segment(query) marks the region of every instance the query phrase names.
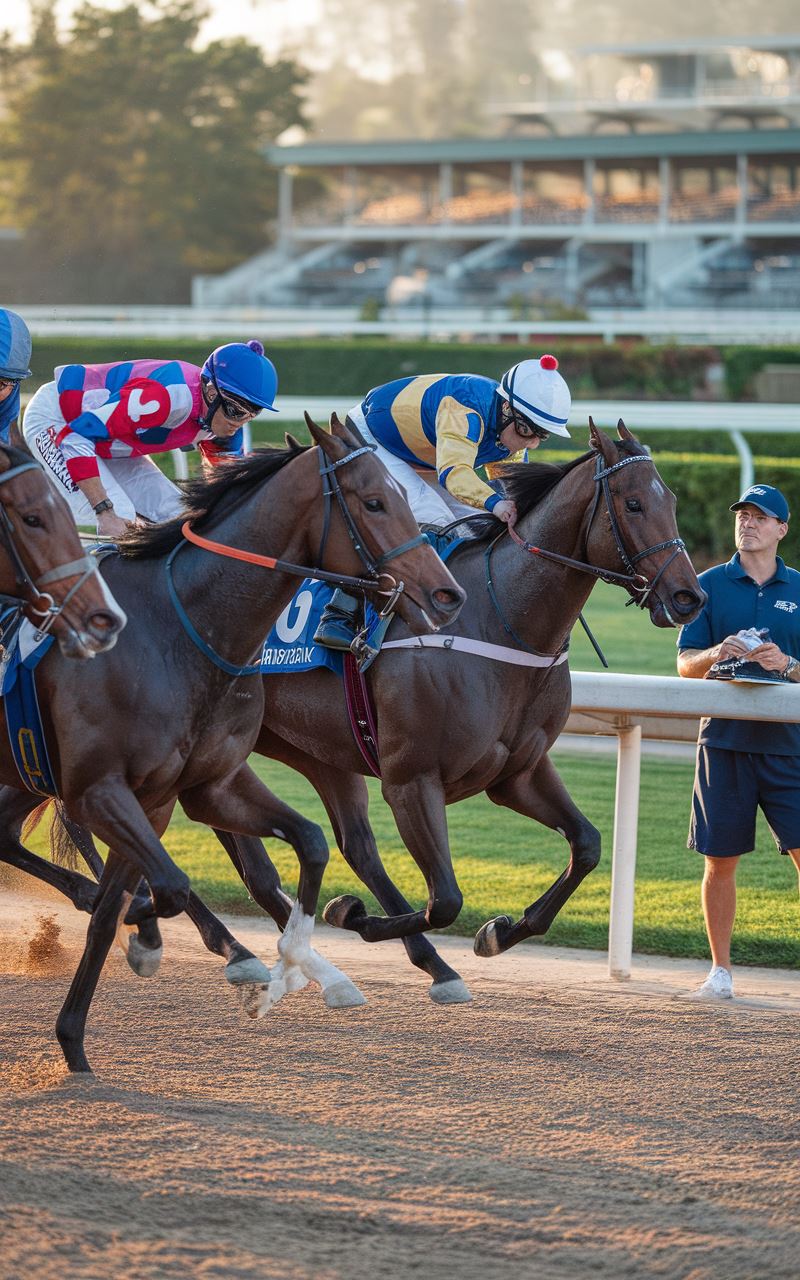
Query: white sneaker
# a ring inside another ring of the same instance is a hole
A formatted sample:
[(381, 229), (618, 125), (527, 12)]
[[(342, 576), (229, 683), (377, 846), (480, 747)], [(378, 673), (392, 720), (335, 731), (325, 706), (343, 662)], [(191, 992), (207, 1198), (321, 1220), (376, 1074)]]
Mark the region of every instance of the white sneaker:
[(731, 971), (721, 966), (713, 966), (707, 978), (699, 988), (696, 996), (720, 999), (730, 999), (734, 995)]

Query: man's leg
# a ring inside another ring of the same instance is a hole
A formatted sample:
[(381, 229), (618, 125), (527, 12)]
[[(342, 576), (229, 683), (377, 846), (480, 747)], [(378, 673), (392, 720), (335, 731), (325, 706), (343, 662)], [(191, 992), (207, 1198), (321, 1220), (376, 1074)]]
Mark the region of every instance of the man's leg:
[(739, 857), (718, 857), (706, 856), (701, 896), (706, 929), (710, 947), (713, 966), (731, 971), (731, 941), (736, 910), (736, 873)]
[(792, 860), (798, 873), (798, 888), (800, 892), (800, 849), (788, 849), (788, 855)]

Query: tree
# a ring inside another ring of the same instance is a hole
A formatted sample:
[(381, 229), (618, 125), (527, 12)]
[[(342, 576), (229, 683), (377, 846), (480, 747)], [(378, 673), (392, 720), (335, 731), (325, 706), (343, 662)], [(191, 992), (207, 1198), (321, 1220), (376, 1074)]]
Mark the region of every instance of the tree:
[(67, 37), (56, 38), (50, 2), (34, 7), (34, 33), (29, 47), (3, 59), (0, 69), (6, 109), (0, 140), (15, 177), (16, 221), (24, 226), (40, 276), (39, 294), (48, 300), (167, 301), (186, 297), (192, 273), (220, 271), (263, 247), (275, 202), (274, 180), (263, 158), (263, 145), (290, 125), (304, 122), (300, 93), (306, 74), (288, 59), (267, 66), (261, 49), (241, 37), (196, 48), (198, 28), (205, 15), (199, 0), (157, 0), (112, 11), (87, 3), (76, 12)]

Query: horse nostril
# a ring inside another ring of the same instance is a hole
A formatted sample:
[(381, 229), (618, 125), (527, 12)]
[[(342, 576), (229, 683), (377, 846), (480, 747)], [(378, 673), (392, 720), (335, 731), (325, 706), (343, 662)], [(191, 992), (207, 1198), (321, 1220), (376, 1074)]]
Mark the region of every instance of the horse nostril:
[(682, 590), (674, 593), (673, 598), (673, 604), (677, 611), (681, 613), (688, 613), (698, 608), (701, 602), (700, 597), (694, 592), (690, 590)]
[(444, 611), (451, 612), (461, 607), (465, 599), (465, 592), (458, 590), (458, 591), (448, 588), (441, 588), (431, 592), (431, 599), (437, 606)]
[(119, 621), (112, 613), (105, 611), (98, 611), (91, 614), (88, 620), (88, 629), (99, 637), (105, 637), (119, 630)]

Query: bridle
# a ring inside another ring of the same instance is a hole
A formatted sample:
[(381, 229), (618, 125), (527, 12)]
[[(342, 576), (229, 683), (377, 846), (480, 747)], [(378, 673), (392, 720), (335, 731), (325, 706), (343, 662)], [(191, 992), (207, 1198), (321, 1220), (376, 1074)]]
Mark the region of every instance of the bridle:
[[(522, 538), (511, 525), (506, 526), (487, 548), (486, 559), (487, 588), (494, 607), (507, 631), (512, 634), (500, 607), (491, 577), (491, 552), (507, 531), (513, 542), (524, 551), (575, 570), (592, 575), (608, 583), (625, 587), (631, 596), (626, 605), (634, 604), (641, 609), (647, 608), (649, 600), (665, 570), (685, 548), (684, 540), (678, 537), (651, 546), (632, 555), (626, 548), (609, 485), (609, 477), (623, 468), (639, 462), (653, 462), (647, 454), (632, 455), (604, 468), (602, 455), (598, 452), (594, 472), (595, 494), (584, 537), (584, 547), (588, 542), (591, 528), (603, 497), (618, 555), (627, 572), (621, 573), (609, 570), (541, 548)], [(636, 564), (647, 557), (672, 547), (672, 553), (659, 568), (652, 580), (634, 568)]]
[[(189, 543), (225, 557), (305, 578), (312, 578), (360, 591), (372, 591), (387, 598), (380, 616), (390, 613), (405, 590), (405, 584), (384, 571), (383, 566), (394, 558), (428, 541), (423, 533), (374, 558), (364, 544), (335, 477), (337, 469), (376, 449), (375, 445), (362, 445), (340, 459), (326, 464), (324, 451), (319, 448), (319, 465), (324, 503), (323, 525), (320, 546), (316, 559), (318, 566), (322, 562), (329, 532), (333, 497), (336, 497), (348, 534), (369, 576), (360, 578), (326, 571), (319, 567), (297, 565), (280, 559), (238, 549), (206, 538), (194, 531), (188, 519), (182, 526), (183, 540), (170, 552), (166, 562), (168, 588), (173, 606), (185, 630), (196, 646), (217, 666), (232, 677), (261, 674), (260, 665), (235, 666), (217, 654), (196, 630), (179, 599), (172, 575), (172, 564), (178, 553)], [(380, 586), (381, 579), (386, 579), (387, 587)]]
[[(97, 572), (97, 563), (88, 555), (54, 567), (34, 580), (25, 566), (15, 541), (16, 530), (4, 503), (0, 499), (0, 540), (7, 551), (15, 573), (16, 586), (21, 590), (20, 606), (26, 605), (35, 618), (44, 620), (34, 622), (38, 632), (47, 633), (73, 597), (90, 577)], [(77, 576), (77, 580), (65, 595), (58, 604), (49, 592), (43, 591), (42, 587), (71, 576)], [(31, 461), (11, 468), (0, 475), (0, 486), (27, 471), (34, 470), (41, 473), (41, 468), (38, 463)]]

